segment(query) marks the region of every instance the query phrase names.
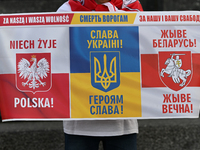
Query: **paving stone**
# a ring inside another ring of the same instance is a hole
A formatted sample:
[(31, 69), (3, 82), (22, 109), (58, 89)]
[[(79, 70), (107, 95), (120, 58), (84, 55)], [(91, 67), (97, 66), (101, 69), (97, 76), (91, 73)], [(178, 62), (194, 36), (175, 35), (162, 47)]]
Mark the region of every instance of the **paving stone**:
[[(176, 119), (138, 120), (140, 133), (138, 134), (137, 145), (139, 150), (200, 150), (200, 119), (198, 118), (196, 119)], [(0, 123), (0, 150), (45, 150), (64, 150), (64, 136), (63, 129), (61, 121), (51, 121), (47, 122), (45, 121), (43, 122), (8, 122)], [(100, 144), (99, 150), (103, 150), (101, 142)]]
[(138, 135), (138, 143), (137, 141), (138, 146), (138, 150), (199, 150), (200, 148), (200, 120), (199, 118), (197, 119), (169, 119), (149, 120), (139, 120), (139, 126), (140, 132)]

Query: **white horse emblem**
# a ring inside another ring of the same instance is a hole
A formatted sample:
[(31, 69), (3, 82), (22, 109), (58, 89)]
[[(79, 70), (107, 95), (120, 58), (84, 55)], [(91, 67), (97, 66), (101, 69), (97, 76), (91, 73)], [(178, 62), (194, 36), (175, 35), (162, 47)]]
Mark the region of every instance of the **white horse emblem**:
[[(162, 69), (160, 75), (162, 77), (164, 77), (164, 73), (169, 74), (168, 78), (169, 77), (173, 77), (172, 78), (174, 82), (174, 83), (178, 83), (179, 85), (179, 86), (183, 87), (185, 85), (187, 78), (187, 77), (191, 75), (191, 70), (189, 70), (189, 69), (185, 71), (183, 69), (179, 69), (182, 67), (182, 60), (178, 57), (181, 55), (186, 55), (184, 54), (169, 54), (172, 55), (171, 58), (168, 58), (165, 63), (166, 66), (167, 64), (167, 67)], [(176, 59), (172, 58), (175, 56), (176, 56)], [(182, 81), (182, 83), (180, 83), (180, 78)]]

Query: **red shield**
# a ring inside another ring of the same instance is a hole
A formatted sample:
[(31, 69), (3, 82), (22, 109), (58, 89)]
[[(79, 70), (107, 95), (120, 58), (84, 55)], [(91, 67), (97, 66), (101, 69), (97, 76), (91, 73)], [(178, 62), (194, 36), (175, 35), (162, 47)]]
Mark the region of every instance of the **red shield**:
[(183, 88), (188, 85), (190, 81), (192, 78), (192, 59), (191, 52), (189, 51), (161, 51), (163, 52), (159, 52), (159, 58), (158, 62), (159, 68), (159, 73), (161, 81), (165, 84), (164, 85), (175, 91), (181, 90)]
[(21, 54), (16, 54), (16, 86), (20, 91), (27, 92), (33, 92), (34, 94), (37, 92), (44, 92), (50, 90), (52, 84), (51, 69), (51, 54), (49, 53), (33, 53), (23, 54), (19, 53)]

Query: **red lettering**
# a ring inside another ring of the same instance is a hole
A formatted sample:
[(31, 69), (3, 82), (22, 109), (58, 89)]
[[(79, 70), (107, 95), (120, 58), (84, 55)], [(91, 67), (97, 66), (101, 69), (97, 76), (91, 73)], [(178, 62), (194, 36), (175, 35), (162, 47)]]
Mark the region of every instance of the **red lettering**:
[(186, 102), (186, 95), (185, 94), (181, 94), (181, 102)]
[(166, 113), (164, 114), (169, 113), (171, 114), (172, 113), (193, 113), (193, 105), (191, 104), (163, 104), (162, 107), (162, 113)]
[(19, 40), (15, 41), (10, 41), (10, 49), (34, 49), (34, 40), (23, 40), (25, 41), (21, 40), (17, 41)]
[(146, 19), (144, 15), (140, 15), (139, 17), (139, 21), (142, 22), (146, 22)]
[(157, 42), (156, 41), (158, 40), (154, 39), (153, 40), (153, 48), (156, 48), (157, 46)]
[(22, 42), (24, 41), (20, 40), (19, 41), (19, 49), (23, 49), (23, 43)]
[(161, 30), (162, 33), (161, 38), (168, 38), (168, 30)]
[(168, 112), (167, 107), (167, 105), (162, 105), (162, 107), (163, 113), (167, 113)]
[(178, 112), (178, 104), (174, 104), (173, 107), (173, 108), (176, 112), (177, 114)]
[(167, 105), (169, 106), (169, 113), (173, 113), (172, 108), (173, 110), (172, 104)]
[(196, 47), (196, 39), (194, 39), (194, 43), (191, 39), (153, 39), (153, 47), (156, 48), (166, 48), (179, 47), (183, 47), (181, 46), (188, 47)]
[(184, 108), (184, 104), (179, 104), (179, 113), (185, 113)]
[(171, 94), (168, 95), (167, 93), (166, 95), (164, 94), (163, 93), (164, 99), (163, 103), (171, 103), (171, 102), (170, 98)]

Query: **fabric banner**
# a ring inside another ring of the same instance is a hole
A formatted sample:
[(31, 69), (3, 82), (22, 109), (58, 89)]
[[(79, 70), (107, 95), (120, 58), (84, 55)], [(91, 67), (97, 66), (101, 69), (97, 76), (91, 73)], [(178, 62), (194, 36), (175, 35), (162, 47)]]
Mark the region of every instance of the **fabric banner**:
[(0, 15), (0, 110), (3, 121), (20, 120), (57, 120), (118, 119), (135, 118), (140, 119), (163, 118), (199, 118), (200, 96), (200, 39), (199, 28), (200, 16), (199, 12), (185, 12), (161, 12), (119, 13), (50, 13), (16, 14)]

